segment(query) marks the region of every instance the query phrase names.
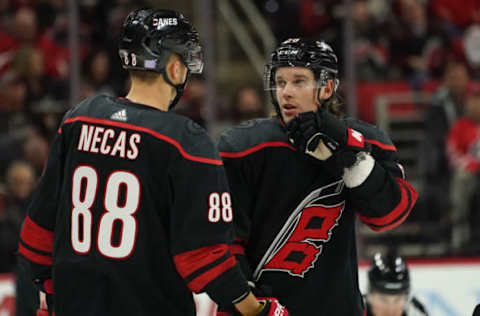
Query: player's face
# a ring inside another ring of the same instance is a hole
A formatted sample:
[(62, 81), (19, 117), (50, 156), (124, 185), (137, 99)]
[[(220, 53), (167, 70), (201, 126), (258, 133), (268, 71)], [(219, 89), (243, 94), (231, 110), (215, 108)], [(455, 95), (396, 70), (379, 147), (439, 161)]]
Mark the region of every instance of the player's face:
[(319, 104), (317, 97), (317, 84), (313, 73), (310, 69), (302, 67), (281, 67), (276, 70), (275, 77), (276, 95), (279, 105), (282, 117), (285, 123), (287, 123), (301, 112), (317, 111)]
[(404, 294), (392, 294), (374, 293), (370, 293), (369, 296), (369, 300), (371, 311), (374, 316), (401, 316), (405, 308), (407, 300), (407, 296)]

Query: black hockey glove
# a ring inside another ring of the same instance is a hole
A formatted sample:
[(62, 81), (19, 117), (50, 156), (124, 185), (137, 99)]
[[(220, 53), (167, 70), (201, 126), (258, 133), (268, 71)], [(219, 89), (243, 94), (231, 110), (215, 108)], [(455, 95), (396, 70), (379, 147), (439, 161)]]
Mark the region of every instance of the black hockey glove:
[(323, 109), (319, 108), (317, 112), (307, 112), (301, 113), (287, 124), (287, 134), (290, 141), (298, 150), (307, 154), (319, 160), (324, 161), (334, 156), (340, 166), (347, 168), (351, 167), (357, 160), (356, 154), (361, 151), (370, 152), (370, 145), (364, 141), (364, 137), (361, 133), (347, 127), (343, 121), (336, 118), (331, 114)]

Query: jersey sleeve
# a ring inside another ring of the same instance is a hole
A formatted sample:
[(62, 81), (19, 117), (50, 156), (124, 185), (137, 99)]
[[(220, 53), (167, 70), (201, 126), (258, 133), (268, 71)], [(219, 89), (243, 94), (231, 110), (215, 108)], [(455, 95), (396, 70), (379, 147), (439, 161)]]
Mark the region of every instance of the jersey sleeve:
[(361, 221), (374, 230), (379, 231), (389, 230), (401, 224), (408, 216), (416, 202), (418, 195), (416, 191), (407, 181), (404, 170), (398, 160), (396, 148), (386, 133), (378, 128), (371, 128), (364, 131), (365, 140), (372, 145), (371, 155), (374, 160), (374, 166), (370, 173), (363, 183), (358, 186), (349, 189), (348, 196), (350, 201), (355, 207)]
[(234, 254), (241, 267), (243, 272), (248, 279), (252, 279), (252, 270), (245, 256), (245, 249), (248, 243), (250, 237), (251, 223), (251, 215), (250, 213), (253, 208), (255, 194), (251, 191), (256, 187), (248, 181), (252, 178), (250, 170), (252, 170), (247, 157), (239, 159), (230, 159), (229, 153), (235, 152), (229, 143), (227, 138), (223, 136), (219, 142), (218, 147), (223, 160), (232, 196), (232, 203), (234, 207), (235, 216), (234, 227), (235, 236), (234, 241), (230, 247), (232, 254)]
[(25, 219), (21, 230), (18, 249), (19, 254), (26, 259), (34, 279), (41, 282), (51, 278), (52, 257), (56, 215), (63, 176), (63, 142), (62, 131), (60, 128), (51, 145), (48, 161), (28, 207), (27, 215)]
[(233, 236), (233, 213), (231, 200), (224, 169), (215, 147), (205, 134), (195, 145), (203, 147), (204, 156), (209, 158), (202, 161), (193, 161), (180, 156), (169, 174), (172, 190), (172, 206), (170, 214), (171, 228), (170, 236), (174, 260), (178, 271), (193, 292), (207, 292), (211, 298), (219, 304), (226, 305), (241, 299), (248, 293), (248, 286), (237, 262), (231, 254), (228, 246)]

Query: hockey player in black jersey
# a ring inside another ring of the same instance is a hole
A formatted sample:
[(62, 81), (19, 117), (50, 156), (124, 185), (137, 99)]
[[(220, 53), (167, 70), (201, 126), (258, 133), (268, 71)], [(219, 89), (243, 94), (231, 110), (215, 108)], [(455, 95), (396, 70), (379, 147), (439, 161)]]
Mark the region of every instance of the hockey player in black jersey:
[(365, 311), (358, 285), (358, 272), (355, 233), (355, 224), (357, 217), (374, 230), (382, 231), (394, 228), (406, 219), (417, 199), (417, 192), (406, 180), (402, 166), (398, 162), (396, 148), (386, 133), (374, 126), (361, 121), (343, 117), (336, 95), (338, 80), (337, 58), (332, 48), (325, 42), (293, 38), (285, 41), (273, 52), (265, 70), (265, 83), (277, 112), (277, 117), (249, 121), (224, 133), (219, 141), (219, 150), (227, 172), (235, 213), (236, 241), (231, 248), (257, 291), (263, 295), (277, 297), (293, 315), (313, 315), (362, 316)]
[(383, 256), (378, 252), (372, 260), (368, 273), (368, 292), (366, 296), (367, 316), (426, 316), (428, 315), (424, 306), (418, 299), (410, 295), (410, 277), (408, 268), (401, 257), (391, 255)]
[(233, 211), (222, 162), (215, 147), (203, 129), (191, 121), (169, 111), (180, 97), (189, 73), (201, 73), (203, 65), (202, 52), (197, 33), (188, 20), (180, 13), (167, 10), (143, 9), (132, 12), (125, 21), (119, 47), (119, 53), (124, 67), (130, 71), (132, 84), (126, 99), (101, 95), (86, 99), (66, 114), (54, 140), (44, 174), (30, 205), (21, 233), (19, 252), (28, 263), (36, 283), (41, 289), (54, 297), (55, 316), (113, 315), (195, 315), (192, 292), (206, 292), (219, 304), (234, 304), (243, 315), (288, 315), (287, 311), (273, 299), (258, 301), (251, 292), (237, 262), (226, 245), (233, 239), (232, 227)]

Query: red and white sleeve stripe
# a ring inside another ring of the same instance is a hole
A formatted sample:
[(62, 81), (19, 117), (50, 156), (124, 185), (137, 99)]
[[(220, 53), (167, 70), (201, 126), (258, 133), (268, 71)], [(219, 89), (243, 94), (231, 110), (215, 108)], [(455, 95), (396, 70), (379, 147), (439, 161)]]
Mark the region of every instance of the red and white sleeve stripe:
[(383, 231), (391, 229), (399, 225), (407, 218), (415, 203), (418, 197), (418, 194), (414, 188), (405, 180), (400, 178), (395, 178), (400, 188), (401, 196), (399, 203), (386, 215), (381, 217), (368, 217), (358, 214), (358, 217), (366, 224), (374, 230), (379, 231)]

